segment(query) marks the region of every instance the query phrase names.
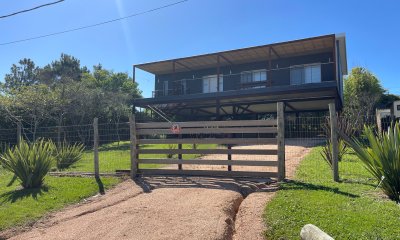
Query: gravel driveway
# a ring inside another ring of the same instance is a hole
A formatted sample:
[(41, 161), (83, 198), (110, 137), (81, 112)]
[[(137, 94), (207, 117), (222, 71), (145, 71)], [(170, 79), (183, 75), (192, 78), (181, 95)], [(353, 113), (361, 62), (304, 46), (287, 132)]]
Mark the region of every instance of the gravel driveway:
[[(104, 195), (92, 197), (83, 203), (72, 206), (44, 218), (25, 232), (10, 230), (0, 234), (0, 239), (13, 236), (13, 239), (162, 239), (262, 239), (262, 232), (265, 228), (262, 219), (262, 215), (266, 202), (273, 196), (276, 186), (254, 181), (221, 178), (193, 177), (146, 177), (134, 181), (128, 179)], [(293, 175), (295, 167), (309, 150), (308, 146), (286, 146), (288, 176)], [(248, 159), (255, 160), (252, 156), (241, 156), (240, 159)], [(274, 146), (256, 146), (264, 148), (269, 148)], [(254, 146), (246, 146), (245, 148), (257, 148)], [(222, 159), (226, 159), (226, 156), (218, 156)], [(213, 169), (217, 166), (205, 166)]]

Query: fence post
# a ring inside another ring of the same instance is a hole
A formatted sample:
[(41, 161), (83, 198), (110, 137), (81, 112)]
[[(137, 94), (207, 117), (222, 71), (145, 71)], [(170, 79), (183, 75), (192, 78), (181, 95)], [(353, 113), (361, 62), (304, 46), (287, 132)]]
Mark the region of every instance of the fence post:
[(61, 146), (61, 126), (62, 125), (58, 124), (57, 129), (57, 147), (60, 148)]
[(337, 182), (339, 181), (338, 157), (339, 152), (338, 145), (337, 126), (337, 116), (335, 107), (335, 103), (329, 103), (330, 121), (331, 138), (332, 148), (332, 164), (333, 176), (333, 180)]
[[(180, 142), (178, 145), (178, 149), (181, 150), (182, 149), (182, 145)], [(182, 160), (182, 154), (178, 154), (178, 160)], [(182, 164), (178, 164), (178, 170), (182, 170)], [(182, 139), (182, 135), (180, 134), (178, 135), (179, 139)]]
[(136, 126), (135, 115), (133, 114), (129, 117), (130, 133), (130, 148), (131, 168), (131, 172), (130, 170), (131, 178), (133, 179), (135, 178), (138, 170), (138, 153), (137, 149), (138, 143), (137, 145)]
[(98, 178), (99, 176), (99, 154), (98, 150), (99, 144), (98, 125), (98, 118), (94, 118), (93, 127), (94, 133), (93, 131), (94, 148), (93, 146), (94, 152), (94, 165), (95, 177)]
[(284, 111), (284, 103), (282, 102), (278, 102), (277, 105), (277, 133), (278, 161), (278, 178), (279, 182), (284, 180), (286, 175), (285, 174), (285, 132)]
[(21, 140), (22, 136), (22, 125), (20, 121), (18, 121), (17, 124), (17, 145), (20, 145)]
[[(232, 156), (229, 152), (228, 155), (228, 160), (232, 160)], [(232, 171), (232, 166), (230, 165), (228, 165), (228, 171)], [(232, 149), (232, 147), (229, 143), (227, 147), (228, 150)]]

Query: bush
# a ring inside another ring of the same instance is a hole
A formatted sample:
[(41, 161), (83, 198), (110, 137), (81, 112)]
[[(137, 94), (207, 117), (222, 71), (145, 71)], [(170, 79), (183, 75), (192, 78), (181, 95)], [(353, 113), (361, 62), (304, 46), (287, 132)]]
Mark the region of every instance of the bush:
[(65, 142), (58, 147), (54, 147), (54, 150), (53, 155), (56, 160), (57, 169), (60, 170), (68, 168), (75, 163), (81, 159), (83, 154), (84, 149), (84, 145), (80, 143), (76, 143), (72, 145), (70, 145)]
[[(326, 144), (323, 148), (321, 154), (323, 158), (329, 165), (332, 168), (333, 157), (332, 156), (331, 130), (330, 120), (331, 119), (327, 118), (326, 119), (324, 124), (322, 124), (322, 128), (325, 134), (326, 138)], [(337, 116), (337, 126), (339, 130), (340, 131), (346, 135), (349, 136), (353, 135), (355, 132), (354, 128), (350, 120), (345, 117), (341, 116)], [(344, 155), (348, 153), (348, 147), (343, 139), (339, 137), (338, 140), (338, 161), (340, 162), (342, 159)]]
[(375, 132), (372, 127), (364, 126), (363, 135), (367, 138), (367, 142), (365, 142), (355, 138), (351, 139), (344, 136), (345, 140), (353, 149), (368, 171), (373, 175), (376, 180), (380, 182), (380, 185), (386, 195), (391, 199), (400, 202), (400, 127), (397, 122), (394, 126), (389, 128), (386, 132), (380, 133)]
[(44, 178), (49, 171), (51, 167), (52, 161), (52, 146), (51, 142), (47, 142), (43, 140), (39, 140), (29, 145), (25, 140), (21, 140), (20, 144), (12, 148), (6, 150), (4, 154), (1, 155), (0, 160), (1, 165), (7, 170), (13, 173), (19, 180), (23, 188), (37, 188), (42, 186)]

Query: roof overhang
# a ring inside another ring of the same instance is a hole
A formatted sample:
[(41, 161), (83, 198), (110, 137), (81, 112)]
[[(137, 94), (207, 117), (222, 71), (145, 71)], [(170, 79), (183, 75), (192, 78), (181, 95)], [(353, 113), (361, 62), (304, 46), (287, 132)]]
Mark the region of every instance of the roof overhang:
[(306, 54), (315, 54), (325, 52), (333, 52), (335, 48), (335, 40), (338, 39), (341, 53), (341, 58), (344, 74), (347, 74), (347, 64), (346, 57), (345, 40), (344, 36), (337, 36), (333, 34), (322, 36), (271, 44), (213, 53), (161, 61), (133, 65), (140, 69), (156, 75), (163, 74), (170, 74), (176, 72), (183, 72), (193, 70), (205, 69), (215, 67), (219, 63), (221, 67), (226, 66), (252, 62), (274, 60), (280, 58), (284, 58), (303, 55)]

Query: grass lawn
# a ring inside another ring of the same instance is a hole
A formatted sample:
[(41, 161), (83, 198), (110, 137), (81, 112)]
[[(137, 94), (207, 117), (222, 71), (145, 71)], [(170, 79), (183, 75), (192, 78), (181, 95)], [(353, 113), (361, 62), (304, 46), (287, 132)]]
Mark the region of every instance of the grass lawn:
[[(55, 177), (47, 176), (45, 180), (45, 186), (40, 189), (25, 190), (21, 189), (17, 179), (11, 186), (6, 186), (12, 178), (11, 174), (0, 168), (0, 231), (10, 227), (26, 224), (35, 221), (50, 211), (58, 210), (67, 205), (78, 202), (83, 199), (96, 194), (99, 192), (99, 186), (94, 178), (64, 177)], [(118, 178), (105, 177), (101, 179), (103, 184), (106, 189), (116, 184), (120, 181)]]
[(363, 167), (355, 155), (348, 154), (339, 166), (342, 182), (338, 183), (333, 182), (330, 168), (320, 156), (321, 147), (317, 147), (304, 159), (296, 173), (295, 181), (282, 184), (282, 189), (278, 191), (275, 197), (265, 208), (264, 219), (268, 227), (264, 234), (269, 239), (299, 239), (300, 230), (305, 224), (310, 223), (316, 225), (335, 239), (400, 239), (400, 205), (385, 198), (380, 189), (374, 190), (377, 184)]
[[(130, 147), (129, 142), (117, 142), (113, 143), (107, 144), (102, 145), (99, 149), (99, 160), (100, 172), (115, 172), (115, 170), (126, 170), (130, 169)], [(93, 151), (86, 151), (84, 154), (82, 159), (65, 171), (92, 172), (94, 168), (93, 155)], [(160, 144), (156, 145), (148, 145), (140, 146), (144, 149), (167, 149), (171, 147), (170, 145), (166, 144)], [(218, 145), (214, 144), (198, 144), (196, 149), (213, 149), (219, 147)], [(140, 158), (167, 158), (166, 154), (143, 154)], [(164, 166), (159, 164), (140, 164), (139, 167), (144, 169), (149, 168), (158, 168)], [(182, 159), (189, 159), (199, 157), (199, 155), (189, 154), (184, 154)], [(182, 147), (184, 149), (189, 149), (194, 146), (191, 144), (183, 144)], [(173, 147), (177, 148), (177, 145), (173, 145)], [(174, 156), (175, 158), (178, 156)]]

